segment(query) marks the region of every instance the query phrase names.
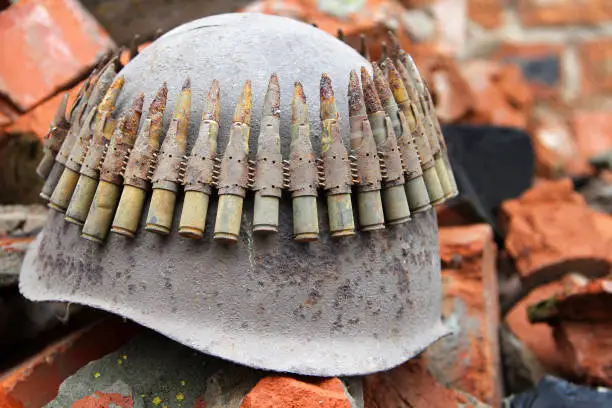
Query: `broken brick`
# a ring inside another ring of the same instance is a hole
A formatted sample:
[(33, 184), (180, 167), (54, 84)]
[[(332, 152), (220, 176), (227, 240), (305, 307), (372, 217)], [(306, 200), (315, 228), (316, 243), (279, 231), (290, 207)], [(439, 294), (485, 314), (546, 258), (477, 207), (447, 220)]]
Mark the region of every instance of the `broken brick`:
[(559, 281), (555, 281), (550, 283), (542, 285), (532, 290), (511, 309), (505, 317), (505, 321), (512, 332), (530, 350), (549, 373), (553, 374), (566, 376), (572, 372), (571, 364), (564, 357), (556, 345), (554, 340), (552, 328), (544, 324), (533, 324), (529, 321), (527, 311), (529, 306), (546, 299), (562, 290), (563, 284)]
[(609, 270), (612, 257), (612, 241), (610, 236), (598, 229), (599, 218), (605, 215), (596, 212), (588, 207), (584, 198), (574, 190), (572, 181), (567, 178), (557, 181), (541, 181), (517, 199), (509, 200), (502, 204), (503, 223), (507, 233), (505, 241), (507, 250), (514, 260), (517, 270), (524, 281), (528, 280), (530, 285), (555, 280), (570, 270), (592, 277), (601, 276)]
[[(50, 99), (37, 106), (30, 111), (18, 117), (15, 122), (6, 128), (7, 133), (26, 133), (30, 132), (35, 134), (42, 141), (49, 131), (49, 127), (52, 120), (62, 99), (64, 92), (57, 94)], [(69, 91), (68, 107), (71, 106), (81, 86), (81, 82)]]
[(424, 354), (427, 367), (436, 379), (446, 386), (458, 389), (472, 395), (480, 400), (493, 406), (500, 406), (503, 394), (498, 340), (499, 318), (499, 309), (496, 264), (497, 249), (493, 239), (493, 233), (490, 225), (480, 224), (463, 227), (448, 227), (440, 228), (439, 236), (440, 244), (440, 256), (442, 260), (442, 280), (443, 296), (442, 311), (444, 322), (452, 328), (453, 334), (443, 338), (428, 348)]
[[(599, 38), (579, 44), (578, 51), (582, 75), (581, 80), (581, 92), (583, 96), (588, 96), (610, 92), (612, 91), (612, 39)], [(609, 6), (612, 7), (612, 2)]]
[(612, 386), (612, 344), (609, 340), (612, 335), (612, 280), (606, 278), (589, 281), (583, 277), (572, 275), (563, 278), (563, 290), (529, 308), (529, 317), (534, 322), (548, 322), (553, 328), (554, 339), (562, 355), (572, 366), (573, 371), (572, 378), (594, 385)]
[(423, 408), (442, 407), (464, 407), (483, 408), (487, 406), (470, 395), (457, 390), (447, 388), (437, 382), (427, 369), (425, 362), (422, 358), (417, 357), (391, 370), (370, 375), (364, 377), (364, 408), (399, 407)]
[(98, 359), (116, 349), (134, 335), (137, 329), (136, 325), (122, 322), (120, 318), (112, 318), (97, 323), (79, 330), (69, 335), (44, 349), (24, 363), (0, 377), (0, 402), (4, 402), (3, 408), (42, 407), (56, 396), (59, 387), (63, 380), (91, 361)]
[(508, 63), (512, 63), (520, 67), (527, 82), (532, 90), (534, 97), (539, 98), (553, 98), (558, 96), (562, 85), (561, 57), (563, 52), (563, 46), (561, 45), (543, 43), (537, 44), (506, 43), (501, 46), (492, 58)]
[(440, 121), (444, 123), (450, 123), (457, 122), (467, 114), (475, 103), (475, 99), (470, 87), (462, 75), (461, 71), (456, 61), (451, 57), (439, 54), (435, 61), (431, 61), (424, 67), (423, 74), (425, 78), (430, 83), (435, 101), (436, 112)]
[(526, 128), (529, 110), (532, 100), (531, 92), (523, 77), (519, 68), (513, 65), (499, 63), (493, 61), (475, 60), (462, 64), (461, 69), (462, 75), (468, 83), (474, 98), (474, 104), (467, 119), (469, 123), (484, 124), (489, 124), (508, 127)]
[(503, 0), (468, 0), (468, 15), (470, 19), (485, 28), (490, 29), (498, 28), (503, 22), (504, 18)]
[(90, 14), (75, 0), (23, 0), (16, 3), (0, 14), (0, 36), (4, 45), (0, 48), (0, 92), (6, 95), (21, 111), (26, 111), (53, 95), (59, 90), (70, 85), (85, 75), (104, 53), (112, 49), (114, 45), (110, 38)]
[(304, 382), (290, 377), (266, 377), (259, 381), (256, 385), (244, 398), (240, 407), (243, 408), (281, 408), (290, 407), (311, 408), (350, 408), (351, 404), (345, 392), (342, 382), (337, 378), (326, 379), (312, 383), (308, 382)]
[(607, 151), (612, 150), (612, 134), (609, 132), (612, 127), (612, 111), (584, 111), (578, 110), (573, 113), (572, 122), (573, 133), (579, 152), (584, 159), (588, 160)]
[(581, 154), (572, 133), (572, 129), (567, 121), (566, 115), (556, 110), (541, 106), (532, 110), (528, 127), (532, 136), (532, 143), (536, 158), (536, 174), (541, 177), (554, 178), (567, 175), (582, 176), (591, 174), (592, 170), (587, 161)]
[(519, 16), (523, 24), (529, 26), (550, 25), (586, 24), (590, 25), (612, 20), (612, 3), (608, 0), (580, 0), (582, 1), (570, 0), (544, 1), (540, 0), (520, 0), (518, 3)]

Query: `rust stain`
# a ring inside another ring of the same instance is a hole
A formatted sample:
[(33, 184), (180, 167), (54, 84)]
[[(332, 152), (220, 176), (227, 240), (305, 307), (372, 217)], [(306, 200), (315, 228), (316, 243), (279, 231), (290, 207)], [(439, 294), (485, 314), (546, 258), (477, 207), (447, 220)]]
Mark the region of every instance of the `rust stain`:
[(71, 408), (107, 408), (112, 405), (122, 408), (133, 408), (133, 401), (132, 396), (127, 396), (117, 393), (105, 393), (98, 391), (96, 391), (93, 396), (87, 396), (74, 402)]

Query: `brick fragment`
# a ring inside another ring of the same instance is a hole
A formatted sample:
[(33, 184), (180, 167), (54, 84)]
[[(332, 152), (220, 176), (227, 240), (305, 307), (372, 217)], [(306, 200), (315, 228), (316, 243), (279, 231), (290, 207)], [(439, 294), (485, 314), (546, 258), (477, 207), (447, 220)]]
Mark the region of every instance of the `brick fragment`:
[(442, 313), (446, 324), (451, 326), (453, 333), (435, 343), (425, 351), (424, 356), (428, 368), (437, 380), (445, 385), (465, 392), (492, 406), (499, 406), (503, 395), (498, 343), (499, 311), (496, 265), (497, 248), (493, 240), (493, 232), (489, 225), (480, 224), (464, 227), (449, 227), (439, 228), (440, 254), (443, 266), (442, 275), (443, 297)]
[(555, 281), (535, 288), (531, 291), (512, 308), (505, 317), (505, 320), (513, 334), (520, 339), (533, 353), (546, 370), (548, 372), (555, 375), (566, 376), (572, 373), (573, 369), (571, 364), (563, 355), (555, 343), (552, 327), (544, 324), (533, 324), (529, 321), (527, 311), (529, 306), (549, 298), (563, 289), (563, 284), (559, 281)]
[(63, 380), (91, 361), (95, 360), (116, 349), (134, 335), (137, 329), (136, 325), (124, 323), (118, 318), (112, 318), (81, 329), (52, 344), (19, 366), (0, 377), (0, 402), (4, 402), (3, 408), (42, 407), (56, 396), (59, 387)]
[(96, 62), (100, 56), (114, 47), (112, 40), (88, 12), (75, 0), (23, 0), (16, 3), (0, 14), (0, 36), (4, 45), (0, 48), (0, 93), (6, 94), (21, 111), (28, 111), (33, 107), (84, 75)]
[(612, 111), (607, 110), (595, 111), (587, 111), (577, 110), (573, 113), (572, 122), (572, 128), (574, 137), (581, 156), (586, 160), (588, 160), (607, 151), (612, 150), (612, 135), (609, 130), (612, 129)]
[[(590, 41), (586, 41), (579, 46), (578, 51), (580, 61), (581, 73), (581, 92), (583, 96), (588, 96), (611, 92), (612, 90), (612, 39), (602, 38), (598, 38)], [(612, 7), (612, 2), (609, 6)]]
[(562, 84), (561, 58), (564, 46), (560, 45), (543, 43), (536, 44), (507, 43), (500, 46), (499, 50), (492, 57), (501, 61), (518, 65), (521, 69), (525, 78), (530, 86), (535, 97), (539, 99), (546, 98), (553, 98), (558, 97)]
[(461, 65), (461, 72), (468, 84), (474, 97), (474, 104), (469, 115), (466, 120), (471, 123), (482, 124), (488, 124), (511, 127), (526, 128), (532, 100), (531, 90), (522, 75), (521, 71), (517, 66), (490, 61), (480, 60), (474, 60)]
[(498, 28), (503, 23), (504, 17), (503, 0), (468, 0), (468, 14), (469, 18), (485, 28), (490, 29)]
[(6, 126), (12, 123), (19, 116), (19, 112), (11, 106), (9, 102), (4, 99), (0, 97), (0, 127)]
[(564, 112), (546, 107), (540, 106), (532, 110), (528, 128), (532, 137), (533, 146), (536, 157), (536, 174), (541, 177), (554, 178), (567, 175), (580, 176), (590, 175), (592, 171), (586, 159), (581, 155), (570, 125)]
[(580, 0), (582, 1), (570, 0), (544, 1), (540, 0), (519, 0), (518, 5), (519, 16), (523, 24), (528, 26), (549, 25), (586, 24), (590, 25), (612, 20), (612, 4), (607, 0)]
[(436, 381), (426, 367), (425, 361), (421, 358), (417, 357), (391, 370), (370, 375), (364, 378), (364, 408), (379, 408), (388, 407), (409, 408), (458, 407), (486, 408), (487, 406), (468, 394), (452, 389), (447, 388)]
[(351, 404), (345, 392), (341, 381), (337, 378), (333, 378), (311, 383), (302, 381), (288, 377), (266, 377), (258, 382), (256, 386), (244, 397), (241, 408), (283, 408), (287, 407), (314, 408), (350, 408)]
[[(60, 92), (48, 100), (35, 107), (30, 111), (23, 114), (16, 119), (11, 125), (6, 128), (6, 131), (10, 133), (26, 133), (31, 132), (35, 134), (41, 141), (49, 131), (49, 127), (52, 120), (62, 99), (64, 92)], [(81, 82), (67, 92), (69, 93), (68, 107), (71, 106), (81, 86)]]
[(573, 184), (568, 178), (556, 181), (541, 181), (517, 199), (509, 200), (502, 204), (503, 224), (507, 233), (505, 241), (508, 253), (513, 257), (517, 269), (523, 280), (527, 280), (532, 284), (551, 281), (558, 278), (570, 270), (592, 276), (601, 276), (609, 270), (612, 257), (612, 242), (611, 237), (598, 228), (599, 218), (604, 215), (589, 208), (584, 198), (573, 190)]
[(454, 59), (446, 55), (439, 54), (424, 65), (422, 72), (426, 80), (430, 83), (436, 104), (436, 112), (441, 122), (446, 123), (451, 123), (456, 122), (465, 117), (475, 103), (475, 97), (467, 81), (463, 76), (459, 66)]

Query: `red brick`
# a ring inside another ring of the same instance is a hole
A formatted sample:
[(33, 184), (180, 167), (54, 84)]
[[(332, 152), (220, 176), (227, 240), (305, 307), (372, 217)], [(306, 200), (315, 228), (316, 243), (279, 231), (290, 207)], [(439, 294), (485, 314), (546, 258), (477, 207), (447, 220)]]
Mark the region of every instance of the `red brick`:
[(530, 88), (525, 81), (519, 68), (513, 65), (504, 64), (492, 61), (480, 60), (475, 60), (462, 64), (461, 69), (462, 74), (468, 83), (474, 98), (474, 104), (466, 121), (473, 123), (523, 128), (527, 127), (528, 115), (532, 100)]
[(459, 65), (454, 59), (442, 54), (438, 54), (422, 65), (422, 73), (430, 85), (436, 102), (436, 112), (441, 122), (446, 123), (456, 122), (465, 117), (475, 103), (475, 98), (468, 83), (462, 75)]
[(558, 96), (562, 85), (561, 56), (564, 49), (562, 45), (548, 44), (535, 44), (505, 43), (492, 57), (498, 60), (514, 64), (520, 67), (527, 82), (532, 89), (533, 94), (536, 99), (547, 98), (554, 98)]
[(601, 153), (612, 149), (612, 134), (609, 129), (612, 129), (612, 111), (582, 111), (578, 110), (574, 112), (572, 120), (572, 130), (581, 156), (586, 160)]
[(553, 374), (566, 376), (572, 373), (573, 369), (570, 361), (565, 358), (555, 343), (552, 328), (545, 324), (533, 324), (529, 321), (527, 313), (528, 307), (539, 302), (549, 298), (563, 289), (563, 285), (560, 280), (540, 286), (534, 289), (530, 292), (513, 307), (506, 316), (505, 320), (511, 330), (534, 354), (547, 371)]
[(91, 361), (99, 358), (115, 350), (133, 336), (138, 327), (130, 323), (124, 323), (118, 318), (112, 318), (98, 323), (75, 332), (49, 346), (27, 361), (0, 377), (0, 407), (7, 408), (41, 407), (55, 398), (59, 387), (63, 380)]
[(498, 343), (499, 311), (496, 265), (497, 249), (493, 239), (493, 232), (489, 225), (480, 224), (464, 227), (444, 227), (439, 229), (440, 253), (443, 267), (442, 274), (443, 296), (442, 312), (445, 322), (455, 329), (454, 333), (440, 340), (428, 348), (424, 355), (427, 366), (437, 380), (446, 386), (458, 389), (472, 395), (480, 400), (493, 406), (499, 406), (503, 395)]
[(541, 177), (554, 178), (567, 175), (582, 176), (591, 174), (592, 170), (587, 161), (580, 153), (570, 125), (567, 120), (568, 115), (564, 115), (562, 111), (540, 107), (532, 110), (530, 121), (528, 125), (536, 158), (536, 174)]
[(599, 94), (612, 92), (612, 39), (606, 39), (601, 38), (594, 40), (585, 42), (580, 45), (578, 49), (581, 69), (581, 92), (583, 96), (589, 96)]
[(391, 370), (364, 377), (364, 408), (402, 408), (406, 407), (415, 408), (460, 407), (475, 407), (482, 406), (478, 401), (471, 397), (455, 390), (444, 387), (435, 380), (427, 369), (422, 358), (417, 357)]
[(534, 283), (538, 281), (549, 281), (557, 278), (569, 270), (591, 276), (600, 276), (609, 270), (612, 257), (612, 241), (610, 236), (598, 229), (599, 214), (588, 207), (584, 198), (573, 190), (573, 185), (569, 178), (557, 181), (542, 181), (527, 191), (519, 198), (507, 201), (502, 204), (503, 223), (507, 233), (505, 241), (507, 250), (514, 260), (517, 269), (523, 279), (529, 279)]
[(0, 35), (3, 45), (0, 49), (0, 92), (5, 93), (20, 110), (27, 111), (84, 75), (96, 62), (100, 56), (115, 45), (102, 28), (76, 0), (23, 0), (14, 4), (8, 9), (0, 14)]
[(245, 396), (240, 407), (243, 408), (283, 408), (287, 407), (314, 408), (350, 408), (351, 404), (345, 392), (341, 381), (337, 378), (326, 379), (321, 381), (305, 382), (289, 377), (266, 377), (258, 382), (256, 386)]
[(518, 7), (519, 15), (522, 23), (528, 26), (547, 25), (590, 24), (595, 24), (612, 20), (612, 3), (608, 0), (580, 0), (582, 1), (570, 0), (544, 1), (540, 0), (519, 0)]
[[(18, 117), (16, 121), (5, 129), (11, 133), (22, 133), (31, 132), (35, 134), (42, 140), (48, 132), (51, 121), (55, 114), (63, 96), (64, 92), (60, 92), (48, 100), (37, 106), (30, 111)], [(70, 96), (68, 102), (68, 109), (71, 106), (81, 85), (79, 82), (75, 87), (68, 91)]]
[(503, 0), (468, 0), (468, 14), (469, 18), (479, 24), (483, 27), (489, 29), (494, 29), (499, 27), (503, 22), (504, 18), (503, 11)]

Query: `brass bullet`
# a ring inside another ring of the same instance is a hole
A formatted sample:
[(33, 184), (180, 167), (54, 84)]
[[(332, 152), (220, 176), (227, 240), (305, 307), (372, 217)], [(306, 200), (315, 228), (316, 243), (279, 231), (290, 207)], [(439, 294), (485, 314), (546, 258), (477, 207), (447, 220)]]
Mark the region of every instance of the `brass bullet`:
[(357, 198), (359, 227), (364, 231), (369, 231), (383, 229), (385, 221), (381, 193), (380, 193), (382, 181), (378, 151), (370, 123), (367, 116), (364, 98), (356, 71), (351, 70), (348, 89), (350, 132), (350, 140), (352, 164), (352, 176), (357, 185)]
[[(388, 70), (388, 81), (395, 100), (398, 106), (408, 120), (409, 127), (413, 132), (416, 145), (423, 171), (423, 175), (431, 203), (435, 205), (440, 204), (445, 201), (445, 194), (436, 166), (434, 154), (432, 150), (431, 142), (430, 131), (432, 130), (428, 122), (418, 114), (416, 104), (419, 101), (411, 101), (407, 91), (396, 68), (391, 60), (389, 58), (384, 62)], [(416, 120), (418, 115), (421, 120)]]
[(429, 195), (424, 178), (424, 174), (415, 142), (416, 127), (412, 130), (404, 113), (400, 110), (395, 100), (388, 83), (378, 65), (373, 64), (374, 82), (377, 93), (384, 110), (392, 125), (400, 151), (405, 174), (405, 193), (408, 201), (410, 212), (415, 213), (427, 210), (431, 207)]
[(291, 193), (292, 200), (293, 238), (299, 242), (310, 242), (318, 240), (319, 229), (317, 204), (318, 170), (310, 135), (306, 98), (301, 82), (295, 82), (291, 105), (291, 123), (290, 132), (291, 140), (289, 161), (285, 162), (284, 183)]
[(111, 117), (115, 107), (115, 103), (123, 86), (125, 81), (123, 76), (119, 76), (113, 82), (98, 105), (93, 128), (93, 135), (87, 147), (85, 156), (80, 167), (80, 175), (69, 205), (66, 211), (66, 220), (78, 225), (83, 225), (89, 212), (98, 183), (99, 175), (99, 169), (108, 145), (113, 134), (116, 123)]
[(361, 67), (361, 79), (366, 110), (378, 152), (383, 179), (381, 195), (386, 223), (392, 225), (407, 222), (410, 218), (410, 210), (404, 187), (405, 180), (400, 151), (391, 121), (384, 111), (377, 94), (375, 86), (366, 68)]
[(248, 184), (248, 165), (250, 122), (251, 117), (252, 97), (251, 83), (248, 79), (244, 85), (238, 102), (236, 106), (229, 137), (228, 143), (221, 161), (218, 188), (219, 199), (214, 230), (214, 239), (226, 243), (234, 243), (238, 240), (242, 215), (243, 204)]
[(183, 181), (185, 194), (179, 226), (179, 235), (190, 238), (201, 238), (204, 233), (208, 208), (213, 184), (215, 184), (215, 162), (217, 151), (217, 142), (220, 118), (220, 92), (218, 80), (213, 80), (207, 96), (200, 126), (199, 133), (190, 155), (187, 159)]
[(274, 233), (278, 231), (279, 215), (279, 206), (283, 184), (283, 178), (282, 157), (280, 149), (280, 88), (276, 74), (272, 74), (270, 78), (267, 91), (265, 95), (257, 149), (257, 155), (255, 171), (255, 178), (250, 180), (253, 184), (252, 188), (255, 192), (254, 204), (253, 231), (259, 233)]
[(141, 117), (144, 98), (144, 94), (140, 94), (133, 102), (128, 112), (123, 115), (115, 129), (100, 170), (100, 180), (82, 231), (82, 237), (97, 242), (103, 242), (110, 228), (120, 195), (122, 182), (122, 169), (136, 138)]
[(179, 169), (182, 158), (186, 153), (188, 129), (191, 104), (191, 88), (190, 79), (187, 77), (177, 98), (172, 118), (167, 132), (161, 147), (156, 167), (152, 178), (153, 192), (147, 216), (145, 230), (159, 234), (165, 235), (169, 234), (172, 226), (177, 193), (180, 180), (179, 175)]
[(347, 151), (341, 136), (333, 89), (331, 79), (324, 73), (321, 78), (320, 87), (320, 114), (322, 130), (321, 141), (321, 158), (324, 165), (324, 187), (326, 191), (330, 232), (332, 237), (338, 237), (354, 235), (355, 231), (354, 219), (351, 198), (351, 189), (352, 179)]

